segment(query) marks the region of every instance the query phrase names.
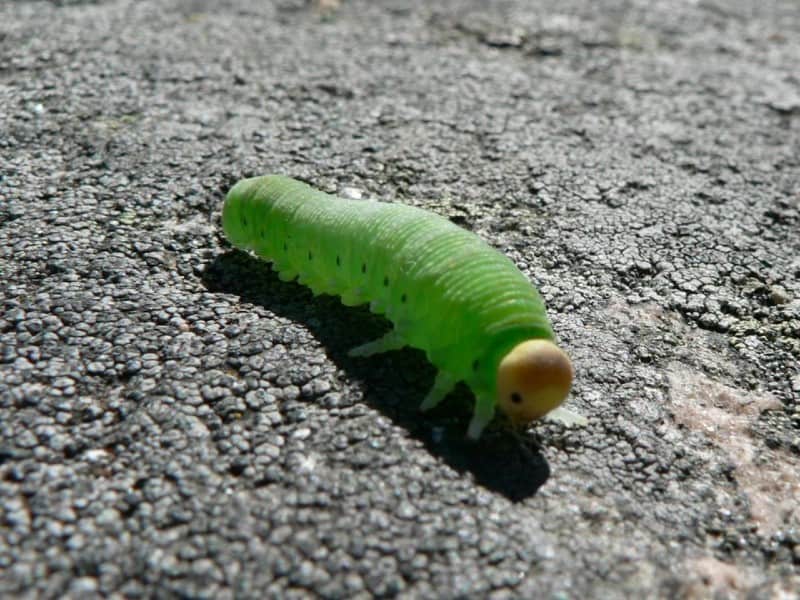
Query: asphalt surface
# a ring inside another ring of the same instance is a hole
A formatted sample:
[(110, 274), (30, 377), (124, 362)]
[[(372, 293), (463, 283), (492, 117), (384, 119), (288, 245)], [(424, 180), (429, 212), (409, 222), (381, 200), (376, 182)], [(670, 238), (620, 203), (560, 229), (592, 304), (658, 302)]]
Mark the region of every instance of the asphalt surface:
[[(564, 0), (484, 2), (267, 1), (65, 2), (0, 2), (0, 595), (7, 597), (394, 597), (450, 598), (799, 597), (800, 564), (800, 10), (794, 0), (617, 2)], [(430, 416), (416, 410), (434, 374), (421, 353), (409, 350), (366, 359), (348, 359), (347, 349), (381, 334), (387, 322), (279, 279), (263, 264), (230, 248), (220, 236), (219, 215), (224, 192), (239, 178), (271, 171), (299, 177), (331, 192), (422, 205), (476, 232), (516, 261), (543, 292), (557, 334), (574, 359), (578, 378), (568, 404), (591, 419), (583, 430), (540, 424), (516, 437), (495, 426), (475, 445), (464, 442), (470, 396), (463, 388)]]

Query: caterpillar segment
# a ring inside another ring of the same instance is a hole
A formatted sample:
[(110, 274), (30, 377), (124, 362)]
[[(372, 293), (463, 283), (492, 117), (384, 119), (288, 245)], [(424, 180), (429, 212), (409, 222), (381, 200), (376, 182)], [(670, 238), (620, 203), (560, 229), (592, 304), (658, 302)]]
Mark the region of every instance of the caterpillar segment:
[(387, 316), (395, 328), (378, 339), (351, 349), (351, 356), (364, 357), (409, 346), (422, 349), (438, 371), (433, 386), (420, 406), (427, 411), (440, 403), (461, 380), (465, 382), (475, 394), (475, 405), (467, 436), (477, 440), (498, 409), (515, 425), (521, 426), (544, 416), (571, 425), (583, 425), (587, 420), (561, 406), (571, 387), (573, 372), (569, 357), (556, 343), (540, 294), (511, 261), (472, 233), (435, 214), (410, 206), (379, 202), (346, 200), (318, 191), (303, 183), (277, 174), (241, 180), (227, 194), (222, 217), (223, 230), (231, 244), (272, 263), (282, 281), (296, 279), (317, 294), (338, 295), (347, 307), (368, 303), (370, 311)]

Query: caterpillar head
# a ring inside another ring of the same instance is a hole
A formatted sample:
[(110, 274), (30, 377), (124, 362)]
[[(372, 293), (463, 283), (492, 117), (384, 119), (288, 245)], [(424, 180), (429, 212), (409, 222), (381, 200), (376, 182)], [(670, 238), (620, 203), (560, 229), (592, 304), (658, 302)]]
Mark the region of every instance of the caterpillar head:
[(519, 343), (501, 359), (497, 373), (497, 405), (509, 418), (513, 423), (524, 424), (543, 416), (560, 405), (566, 397), (570, 389), (573, 376), (571, 361), (564, 351), (551, 341), (542, 339), (533, 339)]
[(226, 236), (230, 243), (239, 248), (246, 247), (251, 236), (250, 231), (252, 223), (248, 221), (247, 207), (253, 187), (254, 179), (246, 179), (238, 182), (227, 194), (222, 213), (222, 226)]

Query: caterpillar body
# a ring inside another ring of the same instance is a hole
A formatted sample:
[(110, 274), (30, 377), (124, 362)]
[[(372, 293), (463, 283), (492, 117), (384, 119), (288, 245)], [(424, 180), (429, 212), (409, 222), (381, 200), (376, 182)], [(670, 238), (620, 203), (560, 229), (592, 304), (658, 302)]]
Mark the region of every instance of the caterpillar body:
[(433, 213), (411, 206), (380, 202), (342, 199), (317, 190), (299, 181), (276, 174), (240, 180), (227, 194), (222, 215), (223, 231), (232, 245), (271, 262), (283, 281), (296, 279), (315, 293), (338, 295), (347, 306), (369, 303), (370, 311), (385, 315), (395, 326), (386, 336), (350, 350), (351, 356), (364, 356), (408, 346), (422, 349), (438, 371), (434, 385), (422, 403), (422, 411), (436, 406), (462, 380), (475, 394), (475, 409), (466, 435), (476, 440), (499, 408), (514, 424), (523, 424), (545, 415), (569, 424), (583, 422), (583, 418), (560, 407), (570, 389), (573, 371), (569, 357), (558, 347), (540, 295), (511, 260), (468, 231)]

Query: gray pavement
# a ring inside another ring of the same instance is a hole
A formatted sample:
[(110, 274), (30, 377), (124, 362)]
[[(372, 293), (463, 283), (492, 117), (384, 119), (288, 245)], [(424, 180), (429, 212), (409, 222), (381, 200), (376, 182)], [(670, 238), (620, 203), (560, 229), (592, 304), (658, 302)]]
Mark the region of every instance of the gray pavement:
[[(347, 598), (622, 598), (799, 597), (800, 564), (800, 10), (795, 0), (599, 1), (405, 2), (360, 0), (0, 2), (0, 597)], [(470, 396), (463, 388), (430, 416), (416, 410), (434, 374), (421, 353), (408, 350), (367, 359), (348, 359), (346, 350), (383, 332), (387, 322), (279, 279), (263, 264), (230, 248), (220, 236), (219, 214), (224, 193), (238, 178), (269, 172), (292, 174), (331, 192), (416, 204), (450, 217), (504, 251), (542, 289), (557, 335), (574, 358), (578, 378), (568, 404), (591, 419), (584, 430), (541, 424), (516, 437), (494, 426), (476, 446), (464, 441)]]

